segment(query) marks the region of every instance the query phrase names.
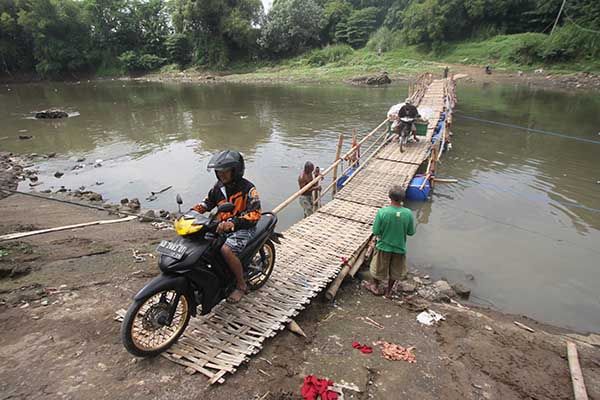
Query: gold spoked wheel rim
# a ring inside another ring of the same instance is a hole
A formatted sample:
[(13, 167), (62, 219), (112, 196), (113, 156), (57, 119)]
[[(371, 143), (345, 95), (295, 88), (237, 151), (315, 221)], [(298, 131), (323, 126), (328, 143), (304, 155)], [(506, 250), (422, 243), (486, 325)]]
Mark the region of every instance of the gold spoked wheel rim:
[(180, 294), (178, 303), (171, 324), (167, 326), (158, 324), (157, 317), (162, 314), (164, 316), (178, 292), (171, 290), (159, 292), (148, 298), (140, 307), (134, 317), (131, 327), (131, 337), (135, 346), (141, 350), (146, 351), (153, 351), (162, 348), (173, 340), (185, 326), (189, 309), (189, 305), (185, 296)]
[[(273, 267), (273, 248), (265, 244), (262, 248), (265, 254), (265, 266), (264, 270), (260, 273), (256, 274), (256, 275), (249, 279), (249, 283), (254, 286), (260, 284), (265, 277), (268, 276), (270, 271)], [(260, 258), (260, 254), (257, 254), (256, 257)]]

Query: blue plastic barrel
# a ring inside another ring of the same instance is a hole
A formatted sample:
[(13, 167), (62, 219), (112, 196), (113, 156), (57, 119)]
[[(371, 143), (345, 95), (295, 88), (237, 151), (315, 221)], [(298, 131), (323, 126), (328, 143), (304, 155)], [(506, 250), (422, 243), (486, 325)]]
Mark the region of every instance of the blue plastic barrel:
[(350, 167), (342, 176), (338, 178), (337, 185), (336, 185), (338, 190), (340, 190), (343, 188), (344, 184), (350, 177), (355, 171), (358, 168), (356, 167)]
[(422, 189), (420, 188), (423, 183), (426, 179), (425, 175), (415, 175), (415, 176), (411, 181), (406, 191), (406, 196), (407, 200), (414, 201), (424, 201), (428, 200), (431, 190), (429, 181), (428, 179)]

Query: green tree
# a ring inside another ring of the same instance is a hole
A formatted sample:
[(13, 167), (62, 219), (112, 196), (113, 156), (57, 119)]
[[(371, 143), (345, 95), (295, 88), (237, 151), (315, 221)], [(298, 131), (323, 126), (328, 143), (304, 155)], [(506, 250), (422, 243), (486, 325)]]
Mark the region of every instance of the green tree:
[(226, 64), (233, 58), (250, 56), (256, 48), (256, 42), (259, 35), (259, 25), (263, 22), (264, 14), (261, 0), (173, 0), (170, 6), (173, 11), (173, 24), (177, 33), (185, 33), (191, 36), (195, 53), (195, 61), (200, 64), (222, 66)]
[(390, 6), (386, 13), (383, 24), (391, 30), (401, 30), (403, 27), (402, 22), (403, 14), (406, 9), (412, 0), (395, 0)]
[(323, 8), (314, 0), (276, 0), (273, 4), (273, 6), (267, 17), (267, 20), (262, 32), (261, 41), (262, 46), (271, 54), (277, 56), (292, 55), (316, 46), (320, 43), (320, 33), (324, 23), (323, 14)]
[(346, 22), (347, 28), (346, 35), (348, 44), (355, 48), (363, 47), (367, 42), (371, 33), (375, 31), (377, 27), (377, 18), (378, 10), (374, 7), (369, 7), (359, 10), (354, 10)]
[(166, 55), (164, 42), (170, 33), (170, 16), (164, 0), (85, 0), (85, 7), (89, 17), (91, 27), (92, 37), (99, 58), (106, 59), (113, 58), (130, 49), (160, 56)]
[(188, 36), (184, 34), (179, 33), (168, 37), (165, 43), (168, 54), (171, 62), (175, 62), (181, 66), (188, 64), (191, 60), (192, 47)]
[(128, 50), (137, 48), (139, 44), (135, 17), (134, 2), (127, 0), (85, 0), (85, 7), (88, 14), (92, 38), (98, 57), (105, 59), (109, 58), (113, 58)]
[(80, 3), (72, 0), (23, 0), (18, 3), (20, 9), (17, 23), (33, 38), (33, 55), (36, 64), (34, 69), (43, 76), (55, 76), (65, 73), (72, 73), (87, 68), (89, 60), (88, 56), (90, 49), (90, 34), (88, 22), (84, 20), (84, 14)]
[(163, 0), (151, 0), (143, 1), (140, 0), (133, 2), (134, 22), (135, 29), (138, 36), (136, 40), (143, 49), (145, 53), (161, 56), (166, 55), (165, 41), (171, 32), (169, 24), (170, 15), (168, 13), (167, 8)]
[[(337, 41), (336, 36), (336, 31), (338, 30), (338, 26), (341, 22), (340, 33), (347, 28), (345, 26), (348, 18), (351, 14), (353, 10), (352, 6), (347, 2), (343, 0), (333, 0), (326, 3), (323, 11), (324, 25), (322, 31), (322, 41), (326, 43), (332, 43)], [(346, 42), (347, 38), (344, 33), (342, 42)]]
[(30, 34), (29, 36), (18, 23), (18, 8), (14, 0), (3, 0), (0, 4), (0, 73), (10, 74), (11, 72), (22, 71), (29, 71), (33, 68), (35, 63), (33, 57), (33, 45)]

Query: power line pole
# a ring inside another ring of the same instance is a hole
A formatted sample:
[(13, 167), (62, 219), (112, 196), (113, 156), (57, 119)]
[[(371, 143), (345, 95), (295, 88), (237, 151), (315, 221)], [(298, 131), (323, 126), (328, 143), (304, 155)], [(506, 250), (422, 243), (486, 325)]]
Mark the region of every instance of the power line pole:
[(563, 10), (566, 2), (566, 0), (563, 0), (562, 4), (561, 5), (560, 9), (557, 16), (550, 34), (550, 37), (554, 31), (556, 27)]

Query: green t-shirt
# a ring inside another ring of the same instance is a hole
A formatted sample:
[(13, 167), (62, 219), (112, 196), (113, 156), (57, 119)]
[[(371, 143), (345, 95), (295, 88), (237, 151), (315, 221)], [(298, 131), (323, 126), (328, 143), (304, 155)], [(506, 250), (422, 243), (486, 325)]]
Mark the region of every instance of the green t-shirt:
[(415, 232), (413, 216), (410, 209), (402, 207), (387, 206), (378, 210), (372, 229), (374, 235), (380, 237), (376, 246), (378, 250), (386, 252), (404, 254), (406, 253), (406, 235), (412, 236)]

